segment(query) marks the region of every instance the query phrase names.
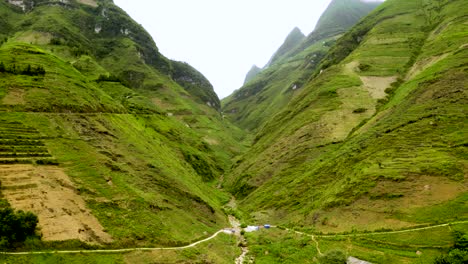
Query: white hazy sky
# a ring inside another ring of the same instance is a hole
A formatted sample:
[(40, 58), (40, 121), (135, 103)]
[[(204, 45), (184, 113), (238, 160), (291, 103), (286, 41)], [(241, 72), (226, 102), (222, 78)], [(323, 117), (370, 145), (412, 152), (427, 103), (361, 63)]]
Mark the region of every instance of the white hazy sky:
[(317, 21), (331, 0), (114, 0), (115, 3), (123, 9), (152, 35), (161, 53), (170, 59), (187, 62), (207, 77), (213, 85), (216, 92), (220, 98), (224, 98), (242, 86), (246, 74), (253, 64), (263, 67), (278, 48), (292, 29), (297, 26), (307, 35), (313, 30)]

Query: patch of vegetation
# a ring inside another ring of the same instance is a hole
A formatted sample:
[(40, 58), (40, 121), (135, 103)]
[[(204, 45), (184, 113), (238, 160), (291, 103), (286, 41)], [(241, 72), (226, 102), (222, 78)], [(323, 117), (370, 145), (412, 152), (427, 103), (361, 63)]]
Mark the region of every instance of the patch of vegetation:
[(343, 264), (347, 263), (347, 258), (346, 254), (342, 251), (338, 250), (333, 250), (328, 252), (322, 256), (319, 257), (319, 263), (322, 264)]
[(367, 111), (369, 109), (365, 108), (358, 108), (354, 110), (353, 109), (353, 113), (363, 113)]
[(0, 62), (0, 73), (5, 73), (18, 74), (32, 76), (44, 76), (46, 72), (44, 68), (43, 67), (39, 65), (40, 66), (33, 67), (29, 64), (22, 69), (14, 64), (9, 67), (7, 67), (2, 63), (4, 62)]
[(17, 243), (21, 243), (25, 241), (28, 237), (35, 236), (36, 227), (37, 227), (38, 220), (37, 216), (30, 212), (17, 211), (17, 212), (10, 208), (2, 208), (0, 211), (0, 249), (9, 248)]
[(440, 256), (435, 259), (433, 263), (436, 264), (458, 264), (467, 263), (468, 261), (468, 234), (459, 231), (455, 231), (454, 233), (455, 241), (454, 245), (446, 255)]

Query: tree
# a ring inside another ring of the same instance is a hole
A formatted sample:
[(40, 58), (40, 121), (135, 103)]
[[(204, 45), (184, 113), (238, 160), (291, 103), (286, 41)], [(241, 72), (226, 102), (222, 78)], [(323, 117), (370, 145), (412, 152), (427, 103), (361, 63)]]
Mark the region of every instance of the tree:
[(30, 212), (26, 212), (20, 211), (16, 212), (11, 208), (0, 209), (0, 247), (8, 247), (17, 242), (24, 242), (27, 237), (34, 236), (38, 221), (37, 216)]
[(455, 238), (455, 242), (453, 247), (449, 252), (448, 254), (440, 256), (435, 259), (433, 263), (436, 264), (461, 264), (468, 263), (468, 234), (459, 231), (455, 231), (454, 234)]
[(26, 75), (31, 75), (33, 74), (32, 69), (30, 64), (28, 64), (24, 70), (21, 72)]

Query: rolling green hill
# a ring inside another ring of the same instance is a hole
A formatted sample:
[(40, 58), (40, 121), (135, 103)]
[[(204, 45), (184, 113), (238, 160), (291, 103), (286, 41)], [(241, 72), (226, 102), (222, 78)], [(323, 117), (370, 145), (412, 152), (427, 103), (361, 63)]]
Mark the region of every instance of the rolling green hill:
[[(364, 3), (358, 0), (347, 1), (337, 0), (331, 3), (326, 11), (321, 17), (322, 24), (306, 38), (297, 27), (289, 34), (284, 43), (273, 56), (265, 68), (245, 85), (228, 97), (223, 99), (223, 111), (230, 121), (242, 128), (251, 131), (258, 131), (268, 119), (276, 114), (288, 104), (292, 98), (298, 94), (329, 49), (340, 35), (355, 24), (359, 18), (364, 16), (376, 7), (376, 3)], [(336, 21), (339, 27), (326, 21)]]
[[(230, 165), (232, 158), (244, 149), (238, 142), (244, 136), (242, 131), (224, 121), (219, 111), (220, 102), (208, 80), (188, 64), (171, 61), (161, 55), (149, 34), (111, 1), (26, 1), (0, 1), (1, 26), (0, 67), (0, 163), (0, 179), (4, 201), (8, 200), (13, 208), (33, 211), (39, 215), (39, 223), (44, 240), (78, 240), (115, 246), (150, 245), (180, 245), (204, 236), (228, 224), (220, 206), (230, 198), (216, 188), (217, 180)], [(62, 228), (51, 226), (51, 214), (56, 217), (69, 216), (77, 220)], [(46, 200), (68, 196), (82, 209), (67, 206), (66, 201), (48, 204)], [(26, 190), (31, 190), (31, 195), (19, 195)], [(38, 174), (46, 180), (36, 181)], [(29, 204), (29, 199), (39, 202)]]

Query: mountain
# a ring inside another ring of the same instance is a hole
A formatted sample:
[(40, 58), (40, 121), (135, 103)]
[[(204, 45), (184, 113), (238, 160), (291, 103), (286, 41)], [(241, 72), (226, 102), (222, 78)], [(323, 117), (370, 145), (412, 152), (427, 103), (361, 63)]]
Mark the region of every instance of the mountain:
[[(366, 14), (370, 12), (380, 5), (382, 2), (377, 1), (347, 0), (333, 0), (329, 5), (318, 21), (314, 31), (317, 31), (324, 35), (335, 35), (347, 30), (350, 28), (350, 25), (354, 25), (362, 18), (362, 14)], [(343, 16), (344, 12), (347, 15)]]
[[(422, 1), (388, 0), (380, 4), (355, 1), (333, 1), (313, 32), (299, 44), (291, 45), (275, 61), (220, 104), (211, 84), (198, 70), (183, 62), (171, 61), (161, 54), (149, 34), (110, 0), (8, 0), (0, 3), (0, 248), (1, 260), (7, 263), (227, 263), (247, 261), (258, 263), (356, 263), (362, 260), (373, 263), (462, 263), (468, 254), (468, 154), (467, 147), (468, 77), (468, 7), (465, 0), (432, 0)], [(239, 226), (248, 226), (244, 233)]]
[(244, 82), (244, 86), (247, 83), (260, 73), (262, 69), (255, 65), (254, 64), (247, 74), (245, 79)]
[(220, 113), (220, 102), (208, 80), (200, 73), (186, 63), (172, 61), (163, 56), (148, 33), (110, 0), (52, 1), (32, 0), (16, 1), (0, 1), (0, 158), (1, 206), (31, 211), (38, 215), (43, 240), (74, 240), (117, 247), (185, 244), (228, 225), (220, 206), (230, 198), (215, 187), (217, 180), (231, 164), (231, 159), (243, 151), (243, 145), (237, 142), (244, 136), (242, 131), (224, 121)]
[(467, 99), (467, 55), (466, 16), (467, 8), (464, 1), (431, 1), (427, 2), (388, 0), (341, 37), (319, 63), (313, 75), (282, 110), (270, 117), (258, 131), (248, 152), (239, 158), (223, 184), (237, 197), (241, 208), (252, 215), (252, 222), (269, 222), (291, 226), (309, 228), (318, 232), (335, 232), (406, 228), (423, 224), (433, 224), (467, 218), (467, 184), (466, 141), (468, 133), (466, 123)]
[(292, 50), (300, 44), (306, 37), (299, 28), (295, 27), (288, 35), (281, 47), (278, 49), (269, 61), (265, 67), (268, 67), (273, 64), (277, 61), (283, 56)]
[[(376, 7), (376, 3), (364, 3), (359, 0), (334, 0), (328, 7), (320, 19), (324, 23), (305, 38), (297, 27), (291, 32), (284, 43), (270, 60), (268, 67), (238, 90), (222, 101), (223, 111), (230, 121), (242, 128), (251, 131), (256, 131), (263, 126), (266, 120), (275, 115), (289, 103), (292, 98), (296, 96), (315, 70), (321, 60), (336, 40), (349, 28), (357, 22), (356, 16), (363, 17)], [(324, 22), (335, 19), (339, 20), (338, 24), (344, 27), (340, 30)]]

